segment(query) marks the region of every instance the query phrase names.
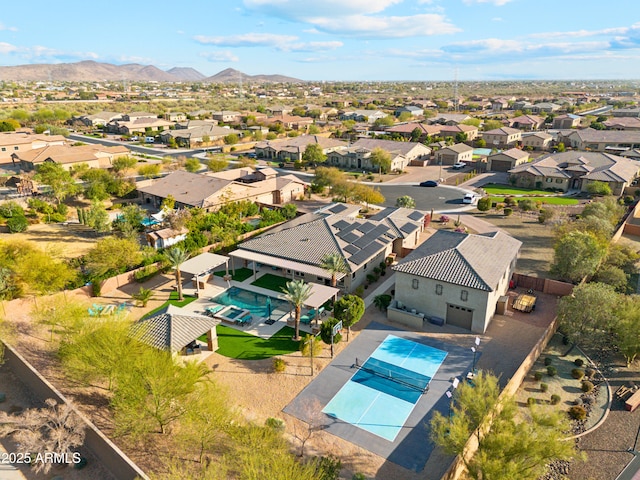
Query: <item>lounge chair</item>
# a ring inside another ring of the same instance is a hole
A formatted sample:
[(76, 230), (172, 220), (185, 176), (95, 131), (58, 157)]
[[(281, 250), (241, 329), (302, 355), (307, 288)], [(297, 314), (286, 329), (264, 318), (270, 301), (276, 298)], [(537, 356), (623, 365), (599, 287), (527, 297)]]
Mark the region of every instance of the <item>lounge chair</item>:
[(212, 315), (214, 315), (221, 311), (224, 307), (225, 309), (225, 305), (214, 305), (216, 306), (206, 307), (205, 310)]
[(300, 323), (307, 325), (308, 325), (311, 323), (312, 317), (311, 317), (308, 315), (302, 315), (300, 318)]

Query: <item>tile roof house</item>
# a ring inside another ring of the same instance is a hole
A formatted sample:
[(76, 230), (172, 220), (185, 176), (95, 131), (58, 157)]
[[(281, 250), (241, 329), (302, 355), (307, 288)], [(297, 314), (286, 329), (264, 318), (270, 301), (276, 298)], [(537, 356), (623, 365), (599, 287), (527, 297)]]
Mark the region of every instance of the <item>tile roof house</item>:
[(209, 142), (214, 142), (219, 141), (230, 134), (242, 135), (241, 131), (236, 130), (224, 127), (220, 127), (212, 123), (209, 123), (204, 125), (171, 130), (165, 130), (160, 136), (162, 143), (169, 143), (172, 137), (178, 146), (189, 148), (200, 146), (204, 141), (205, 137), (209, 137)]
[(370, 159), (372, 153), (375, 148), (380, 148), (391, 155), (390, 171), (402, 170), (413, 161), (429, 160), (431, 149), (420, 143), (416, 142), (400, 142), (389, 140), (383, 140), (367, 138), (362, 138), (357, 141), (347, 148), (336, 150), (328, 154), (326, 164), (331, 165), (338, 166), (342, 168), (351, 168), (374, 171), (378, 171), (378, 167), (372, 164)]
[(0, 134), (0, 164), (12, 162), (12, 155), (39, 149), (49, 146), (60, 146), (65, 145), (66, 141), (65, 137), (61, 135), (50, 135), (12, 132), (4, 132)]
[(174, 355), (186, 353), (186, 347), (204, 334), (207, 334), (208, 351), (217, 351), (218, 345), (215, 327), (219, 324), (220, 320), (186, 311), (181, 308), (171, 305), (151, 317), (144, 318), (132, 325), (130, 335), (140, 341), (160, 350), (170, 351)]
[(394, 112), (394, 116), (398, 117), (403, 113), (408, 113), (413, 117), (420, 117), (424, 115), (424, 109), (421, 108), (416, 106), (411, 105), (407, 105), (396, 109)]
[(508, 127), (503, 127), (496, 129), (483, 132), (482, 138), (486, 141), (487, 146), (514, 146), (517, 142), (521, 141), (522, 135), (521, 130)]
[(425, 212), (408, 209), (386, 209), (369, 219), (354, 218), (347, 204), (336, 204), (317, 212), (303, 215), (243, 243), (229, 255), (286, 270), (285, 275), (311, 282), (322, 282), (329, 284), (331, 275), (320, 267), (322, 258), (328, 254), (336, 253), (342, 256), (348, 269), (347, 274), (338, 276), (339, 286), (350, 292), (365, 282), (368, 274), (391, 254), (402, 255), (404, 249), (413, 248), (419, 243), (420, 234), (423, 230)]
[(386, 117), (388, 115), (386, 113), (380, 110), (354, 110), (352, 111), (345, 111), (339, 115), (339, 120), (344, 121), (348, 120), (352, 120), (358, 122), (367, 122), (372, 125), (376, 120), (381, 119)]
[(545, 155), (533, 162), (519, 165), (509, 171), (517, 186), (528, 188), (551, 188), (565, 191), (572, 190), (586, 191), (588, 184), (595, 181), (605, 182), (609, 185), (614, 195), (621, 195), (625, 187), (631, 184), (634, 179), (640, 175), (640, 164), (635, 161), (607, 153), (570, 151)]
[(95, 127), (99, 125), (105, 125), (111, 121), (121, 118), (123, 114), (116, 112), (102, 111), (95, 114), (87, 115), (83, 115), (77, 119), (88, 126)]
[(529, 153), (516, 148), (515, 148), (492, 154), (487, 157), (487, 171), (507, 172), (518, 165), (528, 162), (529, 158)]
[(285, 161), (301, 161), (307, 145), (315, 143), (321, 146), (323, 153), (327, 154), (335, 150), (346, 148), (348, 144), (342, 141), (315, 135), (302, 135), (286, 139), (258, 142), (255, 146), (255, 153), (258, 158), (263, 158), (280, 160)]
[(288, 175), (249, 182), (241, 181), (248, 174), (246, 169), (235, 169), (214, 174), (200, 174), (183, 171), (175, 171), (147, 186), (139, 187), (138, 191), (143, 202), (159, 208), (165, 198), (172, 195), (176, 202), (176, 208), (186, 208), (199, 207), (207, 211), (215, 210), (225, 203), (248, 200), (267, 205), (280, 205), (296, 199), (304, 194), (305, 183), (294, 176)]
[(529, 147), (534, 150), (547, 150), (550, 146), (553, 139), (553, 136), (545, 132), (534, 132), (523, 134), (521, 142), (523, 147)]
[(135, 120), (113, 120), (106, 125), (106, 130), (109, 132), (127, 135), (137, 133), (143, 135), (149, 131), (161, 132), (162, 131), (167, 130), (174, 125), (174, 123), (166, 120), (157, 118), (157, 116), (152, 117), (133, 117)]
[(579, 115), (569, 114), (565, 114), (554, 117), (552, 125), (552, 129), (568, 129), (575, 128), (580, 126), (582, 116), (581, 118)]
[(471, 162), (473, 159), (473, 148), (463, 143), (459, 143), (454, 145), (444, 147), (438, 150), (434, 154), (434, 163), (440, 165), (452, 165), (461, 162)]
[(475, 140), (478, 136), (479, 132), (478, 128), (472, 125), (459, 124), (457, 125), (444, 125), (440, 127), (439, 136), (446, 138), (448, 137), (457, 138), (458, 135), (466, 135), (466, 140), (462, 141), (471, 141)]
[(417, 128), (421, 136), (432, 136), (436, 135), (440, 132), (441, 128), (439, 125), (429, 125), (422, 123), (414, 122), (410, 122), (392, 126), (385, 129), (385, 132), (390, 133), (394, 133), (399, 134), (405, 138), (411, 138), (414, 130)]
[(613, 117), (640, 117), (640, 107), (636, 106), (631, 107), (615, 109), (611, 111)]
[(509, 126), (513, 128), (519, 129), (525, 131), (532, 131), (537, 130), (543, 126), (545, 119), (542, 117), (534, 115), (522, 115), (517, 117), (511, 118), (509, 121)]
[[(423, 321), (433, 317), (444, 320), (448, 324), (457, 326), (478, 333), (485, 333), (495, 312), (498, 299), (505, 294), (515, 268), (521, 242), (502, 232), (493, 232), (478, 235), (439, 230), (394, 267), (395, 275), (395, 302), (387, 311), (388, 319), (409, 324), (421, 329)], [(497, 256), (491, 252), (501, 252)]]
[(34, 170), (43, 163), (50, 162), (61, 164), (65, 170), (70, 170), (71, 168), (80, 164), (86, 164), (92, 168), (109, 168), (113, 164), (113, 160), (120, 157), (129, 155), (129, 149), (123, 146), (105, 146), (96, 144), (78, 146), (54, 145), (38, 149), (14, 153), (12, 156), (13, 163), (19, 165), (21, 170), (26, 171), (30, 171)]
[(640, 130), (640, 117), (621, 117), (615, 118), (615, 117), (602, 122), (608, 130)]
[(577, 130), (561, 132), (558, 137), (558, 142), (564, 142), (565, 146), (574, 148), (580, 150), (587, 150), (605, 152), (607, 147), (622, 148), (640, 148), (640, 131), (599, 130), (589, 128)]
[(459, 114), (454, 113), (450, 114), (438, 114), (434, 117), (427, 120), (429, 124), (453, 125), (457, 125), (463, 122), (472, 118), (472, 117), (466, 114)]

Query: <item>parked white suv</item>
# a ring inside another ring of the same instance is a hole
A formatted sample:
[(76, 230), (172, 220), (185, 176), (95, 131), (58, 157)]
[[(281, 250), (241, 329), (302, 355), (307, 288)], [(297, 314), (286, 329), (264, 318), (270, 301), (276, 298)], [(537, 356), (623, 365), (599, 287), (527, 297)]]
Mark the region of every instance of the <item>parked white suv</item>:
[(462, 162), (457, 162), (452, 165), (452, 168), (457, 170), (458, 169), (462, 169), (466, 167), (466, 163)]
[(478, 197), (476, 194), (471, 193), (467, 193), (463, 198), (462, 203), (465, 204), (469, 204), (474, 205), (477, 203)]

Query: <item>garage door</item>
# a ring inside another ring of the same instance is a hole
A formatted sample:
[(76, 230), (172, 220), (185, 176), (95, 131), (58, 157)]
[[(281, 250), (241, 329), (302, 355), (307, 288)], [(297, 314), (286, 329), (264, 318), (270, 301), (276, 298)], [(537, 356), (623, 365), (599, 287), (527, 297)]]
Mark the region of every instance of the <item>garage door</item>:
[(473, 310), (455, 305), (448, 304), (447, 313), (446, 324), (454, 325), (471, 331), (473, 316)]
[(498, 160), (492, 160), (491, 165), (491, 171), (504, 172), (506, 172), (512, 168), (511, 162), (510, 161)]

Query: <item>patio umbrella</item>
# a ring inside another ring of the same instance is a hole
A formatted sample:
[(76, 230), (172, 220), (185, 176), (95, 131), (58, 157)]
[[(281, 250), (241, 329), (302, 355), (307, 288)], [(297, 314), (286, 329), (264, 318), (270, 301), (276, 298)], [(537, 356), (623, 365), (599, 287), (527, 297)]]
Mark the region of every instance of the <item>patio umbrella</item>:
[(266, 304), (268, 312), (268, 320), (270, 320), (271, 314), (271, 301), (270, 297), (267, 297)]

